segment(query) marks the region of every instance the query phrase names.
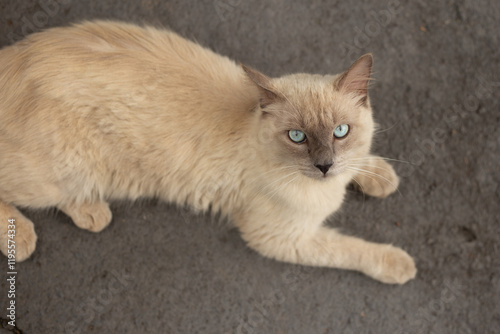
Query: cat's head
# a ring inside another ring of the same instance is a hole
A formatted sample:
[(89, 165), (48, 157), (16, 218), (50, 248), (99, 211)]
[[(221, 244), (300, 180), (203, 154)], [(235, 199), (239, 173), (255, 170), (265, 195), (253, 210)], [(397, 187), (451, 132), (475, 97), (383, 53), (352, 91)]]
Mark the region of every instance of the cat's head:
[(368, 154), (374, 129), (374, 124), (368, 96), (368, 88), (373, 60), (371, 55), (367, 54), (358, 59), (348, 70), (338, 76), (327, 76), (304, 74), (289, 75), (278, 78), (270, 78), (255, 70), (243, 67), (247, 75), (260, 91), (260, 104), (257, 111), (259, 117), (257, 135), (267, 159), (276, 166), (298, 170), (302, 174), (314, 179), (325, 179), (353, 169), (356, 161)]

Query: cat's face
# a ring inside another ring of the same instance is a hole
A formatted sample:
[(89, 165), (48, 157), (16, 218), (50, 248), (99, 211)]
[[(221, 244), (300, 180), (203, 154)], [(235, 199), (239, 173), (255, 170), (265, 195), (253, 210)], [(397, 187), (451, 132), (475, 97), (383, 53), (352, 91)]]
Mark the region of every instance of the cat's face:
[[(261, 101), (261, 111), (259, 129), (262, 138), (267, 139), (263, 147), (266, 154), (277, 166), (283, 166), (284, 171), (297, 171), (311, 178), (323, 180), (349, 170), (353, 171), (369, 151), (374, 128), (373, 118), (366, 93), (366, 86), (370, 75), (371, 63), (356, 72), (356, 62), (350, 70), (338, 77), (301, 74), (297, 74), (269, 80), (266, 85), (271, 89), (265, 92)], [(348, 87), (345, 80), (351, 80)], [(367, 78), (363, 82), (360, 78)]]

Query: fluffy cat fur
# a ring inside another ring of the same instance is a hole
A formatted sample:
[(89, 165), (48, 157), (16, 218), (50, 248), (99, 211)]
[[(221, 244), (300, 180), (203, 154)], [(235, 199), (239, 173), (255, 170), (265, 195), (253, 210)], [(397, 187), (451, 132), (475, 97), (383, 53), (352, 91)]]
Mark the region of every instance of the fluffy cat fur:
[[(405, 251), (390, 245), (373, 243), (342, 234), (323, 225), (326, 218), (341, 206), (347, 184), (353, 180), (369, 195), (384, 197), (396, 190), (398, 179), (392, 167), (382, 159), (369, 153), (374, 127), (367, 89), (372, 67), (372, 55), (364, 55), (344, 73), (334, 76), (299, 74), (270, 78), (168, 31), (114, 22), (99, 21), (52, 29), (31, 35), (14, 45), (0, 50), (0, 250), (7, 255), (7, 220), (16, 218), (16, 254), (18, 262), (28, 258), (34, 250), (37, 238), (33, 224), (17, 210), (15, 206), (33, 208), (56, 207), (69, 215), (78, 227), (98, 233), (110, 223), (112, 216), (107, 200), (156, 196), (166, 201), (187, 204), (196, 209), (220, 212), (234, 222), (249, 246), (265, 256), (292, 263), (357, 270), (385, 283), (405, 283), (416, 275), (415, 263)], [(288, 130), (299, 129), (307, 135), (306, 142), (298, 144), (289, 139)], [(332, 135), (339, 124), (348, 124), (350, 129), (346, 138), (338, 139)], [(318, 167), (332, 164), (326, 174)]]

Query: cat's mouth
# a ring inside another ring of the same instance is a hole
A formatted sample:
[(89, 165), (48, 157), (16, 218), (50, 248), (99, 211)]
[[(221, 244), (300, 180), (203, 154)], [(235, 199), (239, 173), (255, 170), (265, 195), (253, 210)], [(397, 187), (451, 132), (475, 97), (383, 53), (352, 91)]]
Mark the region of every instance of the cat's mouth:
[(310, 178), (318, 180), (327, 180), (333, 177), (337, 176), (345, 171), (345, 166), (339, 165), (333, 165), (328, 169), (329, 170), (325, 173), (313, 165), (312, 168), (303, 169), (302, 172), (304, 175)]

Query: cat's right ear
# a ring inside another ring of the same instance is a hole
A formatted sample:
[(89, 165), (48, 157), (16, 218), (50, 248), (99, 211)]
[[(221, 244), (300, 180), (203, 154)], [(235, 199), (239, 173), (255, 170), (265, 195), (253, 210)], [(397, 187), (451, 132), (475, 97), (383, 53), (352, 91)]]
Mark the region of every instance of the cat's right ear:
[(373, 62), (373, 57), (370, 53), (362, 56), (346, 71), (339, 76), (335, 83), (336, 88), (340, 91), (349, 93), (353, 93), (359, 97), (359, 103), (362, 105), (366, 105), (368, 100), (368, 88), (371, 77)]
[(247, 76), (259, 89), (261, 97), (260, 98), (260, 107), (263, 108), (275, 102), (278, 97), (278, 94), (274, 92), (272, 86), (271, 79), (258, 71), (248, 67), (242, 64), (240, 64)]

